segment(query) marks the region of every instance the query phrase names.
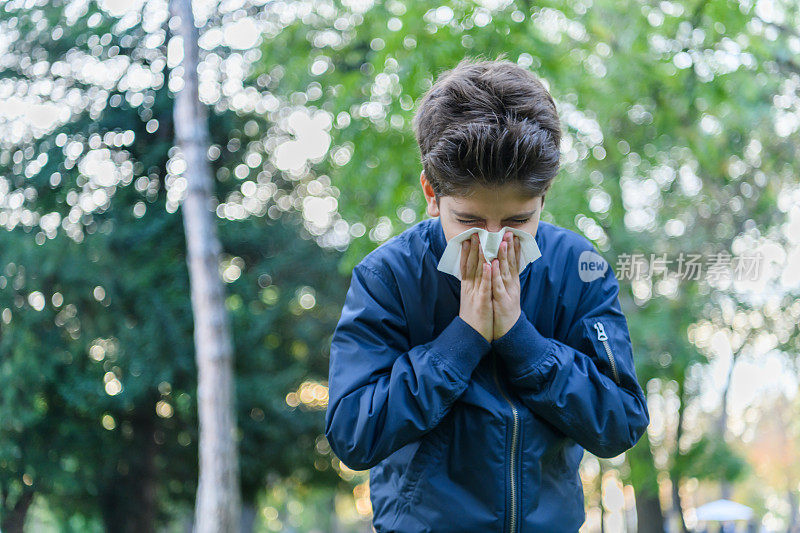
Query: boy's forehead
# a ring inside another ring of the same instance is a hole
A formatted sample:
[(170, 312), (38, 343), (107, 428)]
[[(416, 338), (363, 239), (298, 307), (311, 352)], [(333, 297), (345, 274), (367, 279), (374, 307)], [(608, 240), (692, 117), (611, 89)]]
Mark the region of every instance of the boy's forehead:
[(532, 215), (541, 205), (540, 196), (532, 197), (521, 192), (518, 188), (507, 186), (502, 188), (498, 187), (493, 188), (477, 187), (467, 196), (446, 196), (442, 197), (443, 206), (456, 216), (471, 216), (494, 215), (500, 213), (506, 213), (513, 216), (522, 215)]

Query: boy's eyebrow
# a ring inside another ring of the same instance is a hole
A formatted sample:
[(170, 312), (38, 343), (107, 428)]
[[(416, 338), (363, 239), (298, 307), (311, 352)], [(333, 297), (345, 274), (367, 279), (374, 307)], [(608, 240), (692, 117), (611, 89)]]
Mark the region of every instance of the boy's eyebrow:
[[(481, 219), (484, 218), (467, 212), (462, 212), (451, 210), (454, 215), (465, 218)], [(505, 218), (508, 219), (515, 218), (519, 218), (531, 216), (536, 213), (536, 209), (528, 212), (521, 213), (507, 217)]]

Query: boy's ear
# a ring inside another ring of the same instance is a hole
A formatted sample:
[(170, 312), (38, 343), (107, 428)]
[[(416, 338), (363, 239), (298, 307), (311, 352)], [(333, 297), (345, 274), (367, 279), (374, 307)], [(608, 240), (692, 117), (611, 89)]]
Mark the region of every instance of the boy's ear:
[(426, 211), (429, 216), (433, 217), (440, 216), (440, 198), (435, 193), (422, 170), (420, 177), (420, 181), (426, 202)]

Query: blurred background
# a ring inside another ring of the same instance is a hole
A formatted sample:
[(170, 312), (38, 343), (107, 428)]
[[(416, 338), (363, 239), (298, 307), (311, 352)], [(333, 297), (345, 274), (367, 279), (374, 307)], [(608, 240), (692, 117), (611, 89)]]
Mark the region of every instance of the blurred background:
[[(371, 532), (368, 471), (351, 471), (333, 455), (323, 435), (329, 348), (353, 266), (368, 252), (425, 217), (418, 153), (410, 123), (417, 101), (437, 76), (467, 55), (509, 59), (539, 75), (556, 100), (563, 127), (562, 164), (541, 218), (584, 234), (610, 263), (621, 283), (620, 298), (631, 332), (640, 383), (647, 394), (652, 424), (634, 448), (610, 460), (585, 453), (581, 466), (587, 517), (581, 532), (692, 531), (800, 532), (800, 398), (797, 394), (800, 363), (800, 7), (794, 0), (752, 0), (508, 2), (316, 1), (194, 0), (193, 11), (199, 34), (199, 98), (207, 108), (215, 219), (221, 245), (219, 268), (234, 349), (243, 532)], [(190, 531), (198, 476), (197, 374), (182, 205), (187, 189), (187, 164), (175, 141), (174, 102), (184, 83), (183, 45), (166, 0), (0, 0), (0, 529), (4, 532)], [(700, 267), (692, 276), (682, 261), (693, 253)], [(736, 269), (745, 256), (756, 258), (755, 268)]]

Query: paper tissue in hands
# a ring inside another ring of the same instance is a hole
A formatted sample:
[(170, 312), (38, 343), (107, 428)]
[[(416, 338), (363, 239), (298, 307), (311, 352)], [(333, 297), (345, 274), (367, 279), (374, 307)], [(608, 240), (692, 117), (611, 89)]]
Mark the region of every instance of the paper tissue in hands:
[(541, 253), (533, 235), (520, 229), (504, 226), (500, 231), (490, 232), (484, 229), (475, 227), (467, 230), (455, 236), (448, 242), (437, 267), (438, 270), (453, 275), (461, 281), (460, 269), (462, 242), (470, 237), (473, 233), (478, 233), (480, 244), (487, 263), (491, 261), (498, 256), (501, 242), (506, 231), (510, 231), (520, 239), (519, 273), (523, 271), (527, 264), (541, 257)]

